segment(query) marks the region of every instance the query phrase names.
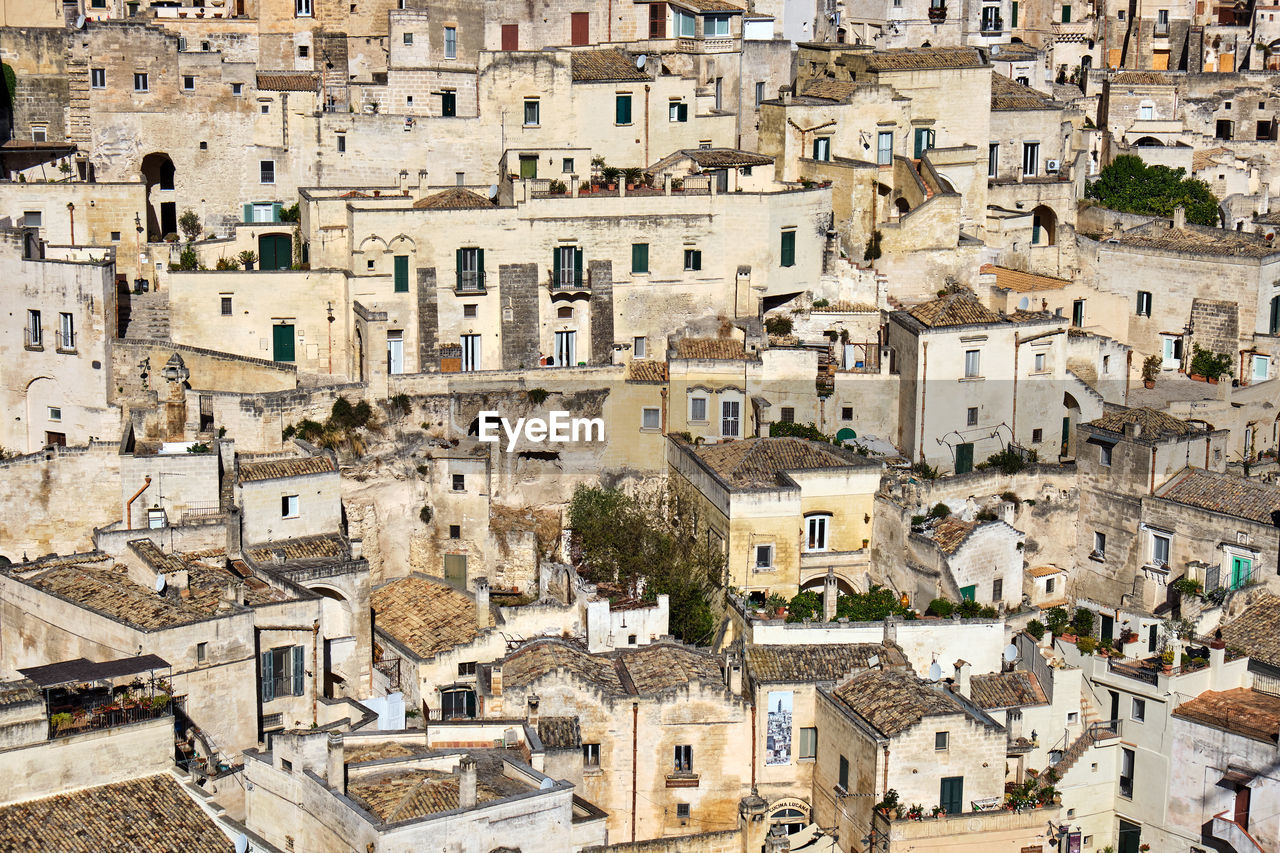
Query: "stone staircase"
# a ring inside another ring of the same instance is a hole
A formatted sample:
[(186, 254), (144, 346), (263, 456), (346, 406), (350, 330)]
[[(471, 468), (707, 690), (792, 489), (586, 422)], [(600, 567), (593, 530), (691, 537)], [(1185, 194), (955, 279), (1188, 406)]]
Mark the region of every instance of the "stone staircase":
[(167, 293), (144, 293), (131, 295), (129, 299), (128, 316), (125, 320), (125, 339), (149, 339), (168, 340), (170, 335), (170, 313)]
[(1051, 766), (1060, 781), (1090, 748), (1102, 740), (1119, 737), (1118, 726), (1115, 721), (1101, 721), (1085, 694), (1080, 696), (1081, 718), (1084, 725), (1082, 733), (1066, 749), (1057, 763)]

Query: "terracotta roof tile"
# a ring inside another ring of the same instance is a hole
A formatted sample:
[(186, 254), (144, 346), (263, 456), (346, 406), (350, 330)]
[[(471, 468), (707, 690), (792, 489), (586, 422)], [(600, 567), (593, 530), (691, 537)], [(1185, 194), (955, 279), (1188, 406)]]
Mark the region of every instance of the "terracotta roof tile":
[(1255, 480), (1197, 469), (1186, 469), (1157, 491), (1156, 496), (1163, 499), (1248, 520), (1268, 526), (1276, 523), (1280, 516), (1280, 487)]
[(1190, 423), (1163, 412), (1145, 407), (1139, 407), (1128, 409), (1119, 409), (1107, 412), (1101, 417), (1085, 424), (1087, 427), (1123, 435), (1126, 424), (1137, 424), (1141, 429), (1139, 438), (1146, 441), (1158, 441), (1166, 438), (1187, 436), (1202, 432), (1199, 428)]
[(128, 851), (132, 853), (159, 853), (180, 850), (192, 853), (229, 853), (234, 847), (230, 840), (168, 773), (163, 773), (134, 780), (93, 787), (49, 797), (0, 807), (0, 849), (15, 851), (58, 851), (62, 853), (91, 853), (95, 851)]
[(40, 700), (42, 705), (43, 694), (30, 679), (24, 678), (18, 680), (0, 683), (0, 707), (28, 703)]
[(238, 472), (240, 482), (251, 482), (296, 477), (324, 473), (337, 472), (337, 466), (333, 459), (325, 453), (317, 456), (296, 457), (261, 461), (239, 461)]
[(574, 52), (571, 57), (571, 73), (573, 82), (613, 82), (644, 81), (650, 79), (646, 72), (637, 68), (633, 57), (620, 49), (610, 48), (606, 49)]
[(320, 75), (311, 73), (284, 72), (286, 73), (260, 72), (257, 76), (256, 86), (259, 91), (285, 91), (318, 92)]
[(915, 306), (907, 310), (909, 314), (928, 328), (939, 328), (957, 326), (993, 324), (1004, 322), (1002, 317), (982, 304), (970, 289), (961, 288), (929, 301)]
[(981, 67), (987, 64), (981, 52), (973, 47), (938, 47), (936, 48), (905, 48), (876, 51), (865, 54), (867, 70), (875, 72), (883, 72)]
[(1062, 105), (1056, 103), (1041, 93), (998, 73), (993, 73), (991, 88), (991, 109), (997, 111), (1048, 110), (1062, 110)]
[(371, 598), (375, 627), (422, 659), (429, 659), (446, 650), (472, 642), (480, 633), (476, 613), (477, 606), (474, 598), (441, 582), (415, 575), (389, 582), (373, 592)]
[(414, 202), (413, 209), (466, 209), (485, 208), (493, 206), (488, 199), (476, 193), (461, 187), (453, 187), (425, 197)]
[(698, 682), (723, 686), (723, 678), (718, 658), (708, 653), (667, 643), (656, 643), (615, 653), (626, 671), (638, 695), (655, 694), (680, 685)]
[(570, 672), (601, 689), (607, 696), (624, 696), (629, 694), (611, 658), (601, 655), (594, 655), (556, 640), (544, 639), (525, 644), (507, 656), (502, 662), (503, 690), (526, 686), (550, 672), (560, 669)]
[(966, 539), (978, 526), (977, 522), (968, 522), (952, 517), (948, 517), (941, 520), (932, 528), (931, 537), (934, 542), (943, 553), (950, 555), (954, 555)]
[(910, 672), (872, 670), (854, 676), (833, 691), (833, 696), (868, 723), (887, 736), (892, 737), (913, 727), (926, 717), (967, 713), (964, 707), (941, 687), (923, 681)]
[(682, 338), (676, 342), (676, 358), (689, 359), (747, 360), (750, 356), (746, 352), (743, 342), (728, 338)]
[(250, 559), (259, 564), (273, 563), (276, 553), (280, 553), (286, 562), (299, 560), (344, 558), (349, 555), (348, 545), (340, 534), (331, 534), (278, 541), (265, 546), (252, 549), (247, 552)]
[(1215, 158), (1225, 153), (1229, 153), (1229, 149), (1222, 147), (1194, 150), (1192, 158), (1192, 171), (1197, 172), (1214, 165)]
[(1158, 85), (1173, 85), (1172, 79), (1164, 73), (1155, 71), (1126, 71), (1112, 75), (1111, 82), (1113, 86)]
[(1212, 256), (1232, 256), (1264, 258), (1280, 253), (1280, 246), (1268, 245), (1262, 235), (1194, 225), (1174, 229), (1166, 220), (1155, 220), (1106, 239), (1103, 245), (1112, 244), (1142, 248)]
[(617, 651), (607, 655), (591, 654), (554, 638), (545, 638), (526, 643), (501, 661), (504, 690), (526, 687), (553, 671), (562, 670), (572, 673), (611, 696), (651, 695), (694, 682), (724, 685), (718, 658), (713, 655), (670, 642), (660, 642), (636, 648)]
[(1017, 292), (1028, 292), (1063, 289), (1072, 282), (1060, 278), (997, 266), (993, 264), (986, 264), (981, 267), (980, 272), (984, 274), (994, 274), (996, 278), (996, 287)]
[(1033, 577), (1042, 577), (1065, 573), (1065, 570), (1056, 566), (1048, 565), (1044, 565), (1031, 568), (1027, 571), (1027, 575)]
[(1277, 744), (1277, 734), (1280, 729), (1280, 697), (1262, 693), (1248, 688), (1237, 688), (1224, 691), (1205, 691), (1195, 698), (1176, 707), (1173, 714), (1177, 717), (1252, 739), (1272, 744)]
[(1015, 671), (970, 676), (970, 695), (975, 704), (986, 710), (1043, 705), (1049, 704), (1049, 700), (1034, 674), (1026, 671)]
[(789, 437), (751, 439), (692, 447), (689, 450), (718, 476), (732, 487), (744, 487), (779, 486), (778, 477), (783, 472), (792, 471), (857, 467), (860, 463), (877, 464), (872, 460), (844, 455), (825, 443)]
[(706, 168), (752, 166), (758, 166), (771, 165), (775, 158), (743, 150), (728, 148), (710, 148), (708, 149), (686, 149), (682, 152), (699, 165)]
[[(459, 777), (454, 773), (431, 769), (414, 769), (396, 768), (358, 777), (348, 782), (346, 794), (359, 803), (383, 823), (394, 823), (459, 809)], [(529, 792), (531, 788), (491, 768), (478, 771), (477, 788), (477, 804), (482, 804)]]
[(723, 0), (676, 0), (677, 5), (685, 6), (696, 11), (703, 12), (736, 12), (740, 13), (745, 11), (743, 7)]
[(557, 716), (555, 717), (540, 717), (537, 726), (538, 736), (546, 749), (580, 749), (582, 744), (581, 734), (578, 716)]
[(813, 97), (839, 101), (843, 101), (851, 97), (858, 87), (857, 82), (846, 80), (838, 80), (827, 78), (816, 78), (806, 81), (800, 94), (803, 97)]
[(648, 383), (665, 383), (667, 379), (667, 365), (663, 362), (641, 359), (629, 361), (626, 377), (628, 381)]
[(433, 750), (424, 742), (388, 741), (377, 743), (362, 743), (360, 738), (348, 738), (344, 740), (343, 764), (357, 764), (396, 758), (408, 758), (428, 754)]
[(748, 645), (745, 652), (746, 664), (752, 679), (758, 682), (786, 682), (791, 683), (841, 680), (859, 670), (868, 669), (870, 657), (878, 656), (880, 666), (887, 668), (906, 668), (909, 664), (899, 648), (878, 644), (815, 644), (811, 645)]
[(1257, 597), (1239, 616), (1222, 626), (1223, 639), (1228, 645), (1241, 648), (1254, 660), (1273, 667), (1280, 667), (1280, 596), (1264, 592)]

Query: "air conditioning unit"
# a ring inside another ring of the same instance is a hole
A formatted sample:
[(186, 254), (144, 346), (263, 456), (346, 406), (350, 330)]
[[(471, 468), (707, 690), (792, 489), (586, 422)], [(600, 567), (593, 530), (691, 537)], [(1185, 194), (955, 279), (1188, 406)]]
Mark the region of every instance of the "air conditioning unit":
[(1055, 159), (1046, 160), (1046, 170), (1050, 173), (1057, 173), (1060, 168), (1060, 161)]

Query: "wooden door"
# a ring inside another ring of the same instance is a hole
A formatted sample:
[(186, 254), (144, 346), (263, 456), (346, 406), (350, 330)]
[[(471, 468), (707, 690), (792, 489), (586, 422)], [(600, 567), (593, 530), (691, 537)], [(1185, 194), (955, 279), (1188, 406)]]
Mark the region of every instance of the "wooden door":
[(514, 51), (518, 50), (518, 24), (503, 24), (501, 31), (501, 49), (504, 51)]
[(294, 333), (295, 327), (291, 324), (278, 324), (273, 327), (273, 360), (279, 362), (293, 362), (295, 358), (295, 344)]
[(973, 470), (973, 457), (974, 447), (972, 443), (964, 443), (956, 446), (955, 465), (955, 474), (962, 474), (967, 473)]
[(588, 12), (573, 12), (571, 15), (571, 45), (586, 45), (590, 44), (589, 26), (590, 17)]

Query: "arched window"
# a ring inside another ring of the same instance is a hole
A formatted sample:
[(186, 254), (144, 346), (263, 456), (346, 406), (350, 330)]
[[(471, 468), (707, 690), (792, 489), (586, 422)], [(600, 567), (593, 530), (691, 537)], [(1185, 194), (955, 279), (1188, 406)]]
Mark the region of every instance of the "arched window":
[(557, 309), (557, 315), (558, 319), (573, 319), (573, 308), (569, 306), (562, 306)]
[(1032, 211), (1032, 245), (1053, 245), (1056, 241), (1056, 215), (1051, 208), (1044, 206), (1039, 206)]

